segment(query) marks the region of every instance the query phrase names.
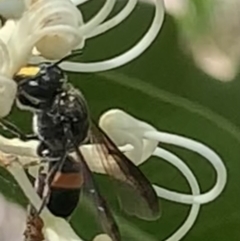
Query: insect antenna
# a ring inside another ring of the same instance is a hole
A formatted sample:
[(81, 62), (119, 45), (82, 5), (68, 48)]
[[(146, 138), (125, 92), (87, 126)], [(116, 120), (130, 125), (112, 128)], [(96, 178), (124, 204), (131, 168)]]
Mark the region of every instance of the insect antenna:
[(83, 53), (83, 51), (81, 50), (75, 50), (77, 51), (72, 51), (72, 53), (64, 57), (58, 61), (53, 63), (53, 65), (51, 67), (57, 66), (64, 61), (65, 61), (77, 56), (81, 56)]

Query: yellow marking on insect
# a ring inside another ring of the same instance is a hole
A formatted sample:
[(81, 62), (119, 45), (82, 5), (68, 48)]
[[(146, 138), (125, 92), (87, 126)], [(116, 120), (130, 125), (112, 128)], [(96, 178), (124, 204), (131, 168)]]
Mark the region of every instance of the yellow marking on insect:
[(28, 67), (24, 67), (20, 69), (20, 71), (15, 75), (18, 76), (25, 76), (29, 77), (34, 76), (40, 71), (40, 68), (37, 66), (26, 66)]

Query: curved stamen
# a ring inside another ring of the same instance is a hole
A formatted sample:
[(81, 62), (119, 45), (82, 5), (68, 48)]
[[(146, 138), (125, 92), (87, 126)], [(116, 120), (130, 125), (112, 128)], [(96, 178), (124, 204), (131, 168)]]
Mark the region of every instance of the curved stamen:
[(108, 16), (112, 10), (115, 4), (116, 0), (106, 0), (105, 4), (104, 5), (100, 11), (90, 20), (81, 27), (80, 28), (79, 30), (82, 36), (86, 35), (90, 32), (97, 26), (105, 20)]
[(150, 46), (157, 36), (162, 26), (163, 21), (164, 17), (164, 8), (163, 1), (161, 0), (155, 0), (155, 7), (156, 5), (154, 19), (151, 26), (148, 31), (142, 39), (133, 47), (129, 50), (123, 54), (112, 59), (93, 63), (79, 63), (67, 62), (67, 61), (62, 63), (61, 66), (64, 70), (76, 72), (94, 72), (103, 71), (119, 67), (131, 61), (136, 58), (141, 54)]
[(35, 34), (31, 36), (30, 36), (29, 40), (29, 44), (32, 44), (37, 41), (41, 40), (41, 38), (42, 38), (48, 34), (58, 34), (60, 30), (62, 34), (70, 34), (76, 38), (74, 39), (79, 38), (78, 32), (77, 34), (72, 27), (67, 25), (60, 25), (56, 26), (53, 26), (47, 27), (43, 29)]
[[(60, 11), (63, 16), (57, 16), (56, 10), (54, 9), (54, 5), (50, 3), (43, 5), (38, 11), (33, 11), (33, 14), (29, 14), (29, 21), (35, 24), (30, 27), (35, 31), (36, 27), (38, 29), (42, 27), (43, 26), (47, 26), (46, 22), (49, 22), (51, 27), (59, 23), (58, 22), (62, 24), (66, 24), (68, 22), (66, 21), (71, 19), (71, 23), (70, 20), (68, 24), (72, 23), (73, 24), (72, 28), (77, 27), (76, 23), (80, 18), (82, 21), (82, 17), (79, 11), (73, 11), (74, 8), (69, 8), (68, 4), (63, 4), (57, 8), (59, 14)], [(65, 22), (62, 22), (64, 18)], [(75, 23), (76, 26), (74, 26)], [(72, 14), (75, 13), (77, 14)]]
[[(33, 21), (34, 25), (33, 24), (31, 34), (35, 33), (35, 35), (40, 34), (42, 38), (36, 40), (32, 36), (33, 43), (41, 54), (50, 59), (56, 59), (61, 58), (79, 45), (84, 46), (83, 37), (78, 30), (79, 26), (83, 25), (83, 19), (80, 11), (70, 2), (61, 0), (61, 4), (57, 1), (51, 1), (41, 0), (30, 8), (29, 17), (30, 21)], [(61, 26), (66, 28), (67, 26), (72, 31), (67, 33), (59, 27)], [(54, 32), (45, 32), (42, 36), (44, 30), (49, 27), (53, 28), (53, 31)]]
[[(156, 148), (152, 156), (156, 156), (164, 159), (174, 166), (180, 171), (181, 171), (184, 176), (187, 180), (190, 186), (193, 195), (195, 195), (195, 196), (200, 194), (200, 189), (197, 181), (194, 175), (187, 165), (178, 157), (170, 152), (161, 148)], [(193, 202), (189, 215), (182, 226), (172, 235), (168, 238), (167, 237), (166, 241), (178, 241), (182, 239), (184, 237), (194, 224), (198, 215), (200, 208), (200, 204), (194, 204)], [(155, 189), (158, 193), (158, 196), (168, 200), (175, 201), (171, 199), (170, 200), (169, 195), (165, 195), (170, 191), (163, 192), (159, 192), (158, 187), (154, 185), (153, 185)]]
[[(203, 204), (214, 200), (223, 190), (226, 184), (227, 180), (227, 173), (226, 168), (223, 163), (221, 159), (215, 152), (205, 145), (196, 141), (183, 137), (173, 134), (166, 133), (162, 132), (156, 132), (150, 131), (145, 133), (144, 137), (148, 139), (160, 141), (158, 142), (171, 144), (185, 148), (195, 152), (207, 159), (213, 166), (216, 171), (217, 175), (217, 180), (215, 186), (211, 190), (204, 194), (194, 196), (185, 194), (180, 194), (176, 192), (169, 192), (168, 190), (168, 195), (171, 200), (177, 202), (189, 204), (196, 203)], [(166, 190), (156, 186), (157, 193), (160, 194), (167, 191)]]
[(85, 37), (87, 38), (91, 38), (101, 34), (113, 28), (119, 24), (129, 16), (137, 5), (138, 0), (128, 0), (128, 1), (125, 7), (115, 16), (102, 24), (98, 26), (91, 32)]
[[(70, 50), (83, 45), (84, 39), (86, 37), (92, 37), (102, 33), (117, 25), (127, 17), (132, 11), (136, 5), (136, 0), (130, 0), (122, 11), (114, 17), (106, 22), (100, 25), (99, 24), (104, 21), (114, 7), (115, 0), (107, 0), (102, 8), (90, 21), (85, 24), (80, 24), (80, 28), (76, 26), (72, 26), (71, 40), (69, 39), (69, 35), (64, 32), (60, 32), (60, 28), (54, 32), (60, 42), (61, 47), (63, 43), (70, 48), (64, 48), (64, 51), (60, 51), (60, 55), (58, 51), (50, 51), (48, 42), (56, 38), (49, 33), (37, 42), (36, 46), (42, 55), (50, 59), (56, 59), (57, 54), (59, 56), (63, 54), (67, 54)], [(106, 70), (118, 67), (138, 57), (153, 41), (161, 28), (164, 13), (162, 0), (155, 0), (156, 10), (153, 22), (149, 30), (140, 42), (127, 52), (119, 56), (109, 60), (93, 63), (71, 63), (67, 62), (63, 63), (63, 67), (67, 70), (81, 72), (93, 72)], [(53, 1), (40, 0), (32, 5), (28, 6), (28, 11), (23, 16), (23, 18), (27, 16), (34, 21), (29, 22), (32, 30), (40, 30), (45, 21), (45, 23), (50, 24), (45, 19), (49, 17), (53, 18), (55, 14), (60, 14), (63, 18), (64, 24), (71, 25), (70, 20), (67, 16), (76, 16), (76, 18), (71, 18), (71, 21), (78, 21), (81, 19), (79, 11), (75, 8), (73, 4), (63, 0)], [(57, 19), (52, 19), (50, 25), (59, 23)], [(15, 71), (16, 68), (11, 67), (9, 71)], [(79, 33), (74, 32), (79, 28)], [(64, 41), (60, 39), (65, 37)], [(78, 0), (75, 4), (80, 3)], [(17, 30), (16, 32), (21, 33)], [(25, 24), (20, 24), (25, 26)]]

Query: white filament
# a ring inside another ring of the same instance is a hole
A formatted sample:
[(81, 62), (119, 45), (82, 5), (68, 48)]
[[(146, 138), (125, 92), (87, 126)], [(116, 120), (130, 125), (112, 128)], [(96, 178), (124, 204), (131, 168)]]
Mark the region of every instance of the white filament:
[(111, 29), (119, 24), (129, 16), (136, 6), (138, 0), (128, 0), (128, 1), (125, 7), (115, 16), (111, 19), (98, 26), (91, 32), (85, 37), (87, 38), (91, 38), (101, 34)]
[(155, 0), (155, 7), (156, 5), (154, 19), (151, 26), (143, 38), (132, 48), (123, 54), (112, 59), (102, 61), (93, 63), (83, 63), (63, 62), (61, 65), (62, 68), (68, 71), (81, 72), (96, 72), (108, 70), (121, 66), (131, 61), (136, 58), (141, 54), (150, 46), (157, 36), (161, 28), (163, 22), (164, 16), (164, 6), (162, 0)]
[[(32, 62), (37, 63), (48, 60), (54, 61), (62, 58), (68, 54), (73, 50), (79, 48), (83, 48), (86, 40), (99, 35), (109, 30), (118, 25), (129, 16), (136, 6), (138, 0), (129, 0), (123, 9), (115, 16), (104, 22), (111, 12), (115, 4), (116, 0), (106, 0), (105, 4), (95, 16), (87, 22), (85, 24), (81, 12), (74, 6), (86, 2), (82, 0), (69, 1), (71, 0), (39, 0), (37, 1), (25, 0), (23, 5), (26, 10), (20, 13), (21, 17), (14, 20), (9, 19), (0, 31), (0, 86), (4, 86), (1, 90), (7, 98), (5, 101), (7, 106), (3, 107), (5, 111), (0, 114), (0, 118), (9, 114), (14, 97), (11, 93), (15, 93), (15, 89), (12, 84), (5, 85), (5, 81), (1, 77), (1, 75), (10, 78), (23, 66), (28, 62)], [(151, 26), (143, 38), (134, 46), (129, 50), (119, 56), (115, 57), (111, 59), (93, 63), (84, 63), (62, 62), (63, 69), (78, 72), (94, 72), (107, 70), (121, 66), (135, 59), (149, 47), (157, 36), (161, 28), (164, 17), (164, 11), (163, 0), (155, 0), (155, 15)], [(1, 5), (1, 12), (9, 11), (14, 15), (18, 7), (13, 6), (7, 5)], [(35, 54), (33, 58), (30, 53)], [(7, 88), (13, 88), (11, 91)]]
[(164, 193), (165, 197), (168, 197), (170, 200), (182, 203), (191, 204), (195, 203), (200, 204), (207, 203), (214, 200), (223, 190), (226, 184), (227, 180), (227, 173), (226, 168), (221, 159), (215, 152), (205, 145), (196, 141), (183, 137), (173, 134), (166, 133), (162, 132), (154, 132), (150, 131), (145, 133), (145, 138), (152, 140), (157, 140), (162, 143), (166, 143), (171, 144), (182, 147), (197, 153), (207, 159), (214, 168), (216, 172), (217, 176), (217, 180), (215, 186), (211, 190), (206, 193), (199, 195), (194, 195), (180, 194), (176, 192), (169, 192), (164, 189), (157, 187), (156, 188), (157, 193), (160, 194)]
[[(180, 158), (168, 151), (161, 148), (156, 148), (155, 153), (154, 151), (153, 156), (161, 157), (180, 170), (187, 180), (190, 186), (193, 195), (199, 195), (200, 191), (198, 183), (194, 175), (190, 169), (188, 167)], [(185, 221), (183, 225), (172, 235), (169, 238), (168, 237), (166, 241), (178, 241), (182, 239), (184, 237), (194, 224), (198, 215), (200, 208), (200, 204), (195, 204), (193, 203), (188, 217)], [(165, 195), (170, 191), (163, 192), (159, 192), (159, 186), (153, 185), (159, 197), (169, 200), (174, 201), (169, 198), (169, 195)]]
[[(131, 49), (120, 55), (111, 59), (97, 62), (85, 63), (80, 63), (65, 61), (60, 65), (64, 70), (76, 72), (95, 72), (108, 70), (119, 67), (131, 61), (136, 58), (144, 52), (153, 42), (157, 36), (160, 30), (163, 23), (164, 15), (164, 6), (162, 0), (155, 0), (155, 15), (152, 23), (150, 27), (144, 37), (135, 45)], [(137, 0), (129, 0), (125, 7), (116, 16), (105, 22), (101, 24), (100, 23), (104, 21), (111, 11), (114, 5), (115, 1), (106, 0), (105, 4), (99, 12), (89, 21), (83, 25), (79, 29), (79, 33), (81, 37), (85, 40), (99, 35), (111, 29), (122, 22), (125, 18), (126, 19), (136, 6)], [(41, 52), (42, 56), (34, 56), (29, 59), (30, 63), (36, 63), (46, 61), (46, 56)], [(81, 42), (78, 46), (78, 48), (81, 48)]]
[[(140, 150), (137, 143), (141, 141), (148, 140), (151, 144), (155, 141), (162, 143), (166, 143), (179, 146), (198, 153), (211, 163), (216, 171), (217, 175), (217, 180), (215, 186), (208, 192), (204, 194), (200, 194), (199, 185), (193, 173), (181, 159), (172, 153), (159, 147), (156, 147), (152, 155), (163, 158), (176, 167), (184, 175), (188, 182), (192, 191), (192, 195), (190, 195), (179, 193), (162, 188), (156, 185), (153, 185), (159, 197), (175, 202), (188, 204), (192, 205), (189, 215), (182, 226), (171, 236), (165, 241), (178, 241), (182, 239), (192, 227), (196, 219), (200, 209), (200, 205), (206, 203), (211, 202), (219, 196), (225, 187), (227, 179), (226, 180), (227, 174), (226, 169), (220, 157), (213, 151), (205, 145), (196, 141), (176, 135), (157, 131), (148, 124), (138, 120), (135, 118), (120, 110), (116, 109), (117, 110), (111, 110), (107, 112), (100, 118), (100, 122), (99, 124), (117, 144), (122, 143), (128, 143), (128, 138), (130, 133), (135, 136), (135, 142), (130, 144), (135, 148), (136, 148), (138, 153), (141, 152), (143, 157), (145, 152), (149, 150), (145, 146)], [(133, 158), (132, 160), (136, 165), (142, 162)], [(160, 171), (158, 175), (162, 175)], [(129, 151), (131, 154), (132, 150)]]
[(116, 0), (106, 0), (106, 1), (102, 9), (89, 21), (83, 25), (80, 29), (80, 31), (82, 35), (86, 35), (90, 32), (96, 27), (104, 21), (111, 12), (115, 4)]

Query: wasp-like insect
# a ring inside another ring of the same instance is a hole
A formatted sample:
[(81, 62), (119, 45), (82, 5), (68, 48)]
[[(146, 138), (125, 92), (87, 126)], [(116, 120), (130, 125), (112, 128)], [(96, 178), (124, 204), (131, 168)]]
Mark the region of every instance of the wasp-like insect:
[[(120, 236), (118, 228), (104, 198), (101, 195), (95, 183), (91, 172), (79, 148), (83, 143), (93, 144), (97, 144), (101, 158), (102, 163), (107, 174), (111, 176), (117, 183), (116, 187), (121, 206), (128, 214), (137, 216), (142, 219), (151, 220), (155, 220), (160, 217), (160, 209), (157, 196), (150, 183), (144, 175), (117, 147), (101, 128), (91, 120), (87, 103), (82, 93), (71, 85), (67, 83), (67, 76), (63, 70), (58, 66), (58, 63), (45, 63), (35, 66), (28, 66), (17, 74), (15, 78), (18, 83), (17, 105), (21, 108), (33, 111), (33, 129), (36, 136), (25, 136), (17, 127), (12, 124), (2, 121), (5, 125), (22, 139), (26, 140), (36, 137), (40, 142), (38, 149), (38, 155), (48, 162), (49, 167), (46, 182), (49, 188), (48, 196), (43, 198), (43, 206), (46, 205), (52, 213), (58, 216), (66, 218), (70, 216), (76, 207), (78, 203), (81, 190), (86, 190), (88, 195), (94, 202), (97, 208), (103, 230), (115, 241), (120, 241)], [(69, 154), (75, 152), (77, 159), (73, 159)], [(30, 76), (26, 74), (26, 70), (32, 72)], [(109, 160), (110, 155), (114, 160), (114, 162)]]

